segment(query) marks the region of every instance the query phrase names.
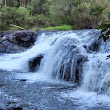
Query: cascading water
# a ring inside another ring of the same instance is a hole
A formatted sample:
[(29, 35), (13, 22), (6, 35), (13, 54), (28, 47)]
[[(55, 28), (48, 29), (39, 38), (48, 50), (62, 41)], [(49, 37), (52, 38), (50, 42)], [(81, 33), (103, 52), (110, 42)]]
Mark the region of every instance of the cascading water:
[(98, 40), (99, 34), (100, 36), (100, 31), (96, 30), (84, 30), (80, 31), (76, 31), (56, 32), (52, 32), (48, 34), (46, 34), (46, 32), (39, 35), (33, 47), (24, 52), (15, 54), (4, 54), (0, 56), (0, 69), (10, 71), (21, 70), (19, 71), (27, 72), (28, 70), (28, 64), (29, 60), (39, 55), (39, 54), (43, 54), (43, 57), (40, 63), (39, 70), (36, 70), (36, 74), (43, 76), (47, 78), (61, 79), (67, 81), (69, 81), (78, 85), (80, 85), (80, 89), (83, 91), (93, 91), (110, 95), (110, 59), (106, 59), (106, 56), (110, 54), (110, 43), (109, 39), (108, 41), (104, 43), (103, 40)]

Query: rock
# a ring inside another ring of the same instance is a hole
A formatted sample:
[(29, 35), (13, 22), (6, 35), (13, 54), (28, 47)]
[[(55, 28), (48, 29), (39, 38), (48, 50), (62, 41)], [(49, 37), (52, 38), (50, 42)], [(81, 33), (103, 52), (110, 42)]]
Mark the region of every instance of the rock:
[(34, 58), (30, 59), (28, 63), (29, 71), (31, 72), (35, 72), (38, 68), (40, 65), (41, 61), (43, 57), (43, 54), (39, 54), (41, 55), (38, 55)]
[(10, 35), (9, 37), (9, 41), (13, 43), (27, 48), (33, 45), (35, 41), (35, 36), (34, 32), (24, 30), (22, 31), (17, 31)]
[(74, 81), (79, 84), (80, 84), (82, 77), (83, 67), (82, 67), (85, 62), (89, 60), (88, 59), (87, 56), (79, 54), (74, 57), (74, 62), (76, 69), (75, 67), (74, 73), (75, 71)]
[(24, 110), (20, 107), (12, 107), (4, 109), (0, 108), (0, 110)]
[(2, 32), (0, 32), (0, 37), (3, 37), (4, 35), (4, 33)]
[(88, 46), (88, 50), (90, 51), (94, 51), (95, 52), (99, 51), (101, 44), (101, 40), (95, 40), (95, 42), (94, 40), (92, 44)]
[(0, 53), (12, 53), (21, 52), (33, 45), (36, 40), (37, 36), (38, 36), (39, 32), (34, 32), (26, 30), (21, 30), (23, 31), (11, 31), (1, 32), (0, 35)]
[(10, 43), (6, 48), (6, 53), (11, 53), (20, 52), (24, 50), (25, 48), (22, 47), (14, 44), (12, 43)]
[(0, 52), (5, 52), (6, 50), (6, 49), (2, 43), (0, 43)]
[(87, 56), (79, 54), (75, 54), (77, 55), (71, 56), (70, 60), (66, 59), (62, 59), (62, 61), (59, 60), (58, 62), (59, 64), (59, 61), (62, 62), (58, 67), (58, 68), (54, 70), (53, 74), (54, 76), (53, 77), (59, 76), (59, 78), (65, 80), (66, 81), (70, 81), (74, 83), (74, 82), (78, 84), (78, 85), (81, 84), (82, 78), (83, 69), (83, 65), (87, 60), (88, 62), (88, 60)]
[(10, 107), (12, 108), (8, 108), (7, 110), (24, 110), (20, 107)]
[(28, 80), (26, 79), (20, 79), (20, 81), (24, 82)]
[(7, 40), (3, 40), (2, 43), (5, 47), (6, 47), (12, 43)]
[(3, 31), (5, 32), (0, 32), (0, 38), (6, 39), (8, 36), (14, 32), (16, 31)]

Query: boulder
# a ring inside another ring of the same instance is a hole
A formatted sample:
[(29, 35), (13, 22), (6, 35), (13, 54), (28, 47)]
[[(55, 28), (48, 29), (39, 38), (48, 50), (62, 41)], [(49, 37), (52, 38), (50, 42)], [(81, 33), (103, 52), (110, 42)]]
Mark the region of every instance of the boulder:
[(11, 53), (20, 52), (25, 50), (25, 48), (10, 42), (7, 40), (2, 40), (4, 41), (0, 42), (0, 53)]
[(17, 31), (10, 35), (9, 37), (9, 41), (17, 45), (28, 48), (29, 47), (33, 45), (35, 41), (35, 36), (34, 32), (29, 31), (25, 30), (21, 31)]
[(11, 31), (7, 32), (9, 31), (5, 32), (1, 32), (0, 35), (0, 53), (12, 53), (21, 52), (33, 45), (36, 40), (37, 35), (38, 34), (27, 30), (23, 30), (21, 31)]
[(35, 57), (29, 60), (28, 65), (30, 73), (31, 72), (36, 72), (34, 71), (38, 70), (39, 67), (42, 59), (43, 58), (43, 54), (39, 54), (41, 55), (38, 55)]

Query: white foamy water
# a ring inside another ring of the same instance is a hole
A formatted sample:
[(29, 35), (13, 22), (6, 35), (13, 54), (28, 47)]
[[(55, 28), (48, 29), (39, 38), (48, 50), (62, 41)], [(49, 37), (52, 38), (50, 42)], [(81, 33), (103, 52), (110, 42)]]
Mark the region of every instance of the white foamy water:
[(106, 59), (106, 56), (110, 54), (110, 43), (109, 41), (105, 43), (102, 41), (98, 41), (98, 36), (100, 32), (101, 31), (95, 30), (83, 30), (81, 31), (73, 31), (57, 32), (53, 32), (49, 34), (43, 33), (39, 35), (33, 47), (29, 49), (28, 48), (25, 52), (14, 54), (5, 54), (0, 56), (0, 69), (10, 71), (17, 71), (28, 72), (28, 62), (30, 59), (35, 57), (40, 54), (44, 54), (39, 70), (38, 69), (36, 73), (29, 73), (29, 76), (26, 72), (26, 75), (23, 74), (22, 77), (24, 77), (33, 81), (39, 80), (48, 80), (52, 79), (63, 80), (74, 83), (80, 84), (80, 89), (81, 91), (90, 92), (88, 91), (96, 92), (102, 94), (110, 95), (110, 59)]
[(79, 91), (81, 90), (77, 90), (73, 92), (72, 91), (66, 92), (68, 93), (61, 93), (61, 98), (62, 96), (65, 100), (65, 97), (67, 100), (67, 98), (73, 101), (74, 105), (77, 105), (77, 109), (74, 110), (87, 110), (88, 108), (97, 107), (104, 107), (109, 109), (110, 107), (110, 98), (109, 97), (105, 95), (101, 95), (94, 92), (88, 92), (90, 93)]

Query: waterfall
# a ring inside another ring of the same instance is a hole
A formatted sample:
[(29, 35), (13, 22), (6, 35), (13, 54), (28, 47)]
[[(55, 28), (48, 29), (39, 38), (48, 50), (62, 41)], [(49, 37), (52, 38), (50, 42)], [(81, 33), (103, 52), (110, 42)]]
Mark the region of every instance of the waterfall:
[[(45, 32), (38, 36), (34, 45), (34, 46), (28, 49), (24, 52), (13, 54), (1, 54), (0, 57), (0, 69), (10, 71), (17, 71), (28, 72), (29, 64), (30, 59), (36, 58), (36, 61), (38, 56), (42, 54), (43, 56), (39, 61), (39, 67), (35, 69), (35, 73), (33, 74), (37, 74), (51, 79), (55, 79), (68, 81), (78, 85), (82, 91), (94, 91), (99, 93), (104, 94), (110, 95), (110, 59), (106, 59), (107, 55), (109, 55), (110, 53), (110, 40), (109, 40), (105, 42), (101, 39), (99, 41), (98, 39), (100, 35), (100, 31), (98, 30), (80, 30), (78, 31), (71, 31), (53, 32), (47, 33)], [(31, 66), (33, 62), (33, 60), (32, 59), (31, 62)], [(34, 66), (38, 65), (37, 64), (36, 62)]]

